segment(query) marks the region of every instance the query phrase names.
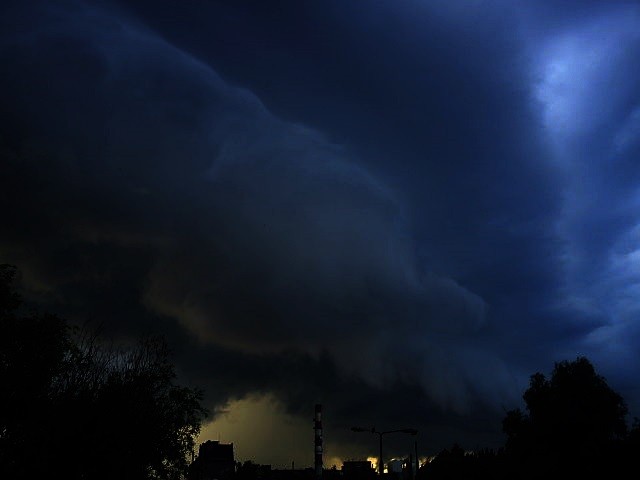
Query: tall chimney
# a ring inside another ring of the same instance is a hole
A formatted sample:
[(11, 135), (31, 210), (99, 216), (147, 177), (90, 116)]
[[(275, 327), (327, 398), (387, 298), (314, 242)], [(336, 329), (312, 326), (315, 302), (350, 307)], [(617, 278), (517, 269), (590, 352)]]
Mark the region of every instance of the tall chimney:
[(322, 425), (321, 415), (322, 413), (322, 408), (321, 404), (316, 404), (315, 407), (314, 430), (315, 430), (315, 469), (316, 479), (319, 480), (322, 478), (323, 462), (323, 448)]

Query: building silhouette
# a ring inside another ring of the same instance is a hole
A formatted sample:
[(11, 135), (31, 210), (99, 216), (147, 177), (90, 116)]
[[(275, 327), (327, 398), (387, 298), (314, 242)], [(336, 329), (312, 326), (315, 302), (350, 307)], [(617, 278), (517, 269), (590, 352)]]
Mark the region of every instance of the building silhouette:
[(370, 461), (362, 460), (355, 460), (351, 461), (344, 461), (342, 467), (342, 475), (345, 480), (372, 480), (376, 478), (376, 473)]
[(208, 440), (200, 445), (198, 456), (192, 463), (189, 468), (189, 472), (188, 476), (189, 480), (233, 480), (235, 471), (235, 464), (233, 447), (233, 443), (227, 444), (223, 444), (218, 441)]

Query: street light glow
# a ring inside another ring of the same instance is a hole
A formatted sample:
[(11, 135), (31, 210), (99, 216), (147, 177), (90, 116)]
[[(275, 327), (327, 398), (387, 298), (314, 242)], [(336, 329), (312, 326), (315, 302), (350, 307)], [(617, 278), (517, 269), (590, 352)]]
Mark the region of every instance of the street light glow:
[(376, 430), (374, 426), (370, 429), (354, 426), (350, 429), (355, 432), (369, 432), (373, 434), (378, 434), (379, 438), (379, 455), (378, 466), (377, 470), (379, 475), (382, 476), (383, 470), (383, 466), (382, 439), (383, 435), (391, 433), (404, 433), (409, 434), (414, 436), (418, 434), (418, 430), (410, 428), (382, 431)]

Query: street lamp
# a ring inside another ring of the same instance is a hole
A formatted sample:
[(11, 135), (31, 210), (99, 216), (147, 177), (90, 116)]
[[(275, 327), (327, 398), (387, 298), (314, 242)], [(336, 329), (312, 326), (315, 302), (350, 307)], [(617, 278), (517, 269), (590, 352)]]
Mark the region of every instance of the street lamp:
[(369, 432), (373, 434), (378, 434), (379, 438), (379, 450), (378, 469), (378, 473), (381, 478), (383, 471), (383, 456), (382, 439), (383, 435), (391, 433), (404, 433), (412, 435), (417, 435), (418, 431), (410, 428), (384, 431), (378, 431), (373, 427), (369, 429), (360, 427), (352, 427), (351, 430), (355, 432)]

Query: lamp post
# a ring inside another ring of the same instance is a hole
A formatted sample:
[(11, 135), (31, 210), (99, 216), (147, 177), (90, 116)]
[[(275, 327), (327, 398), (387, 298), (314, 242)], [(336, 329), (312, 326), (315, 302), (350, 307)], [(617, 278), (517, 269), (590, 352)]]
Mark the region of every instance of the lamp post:
[(396, 433), (405, 433), (410, 434), (415, 436), (419, 432), (415, 429), (408, 428), (406, 429), (402, 429), (382, 431), (377, 430), (373, 427), (369, 429), (360, 427), (352, 427), (351, 430), (355, 432), (369, 432), (373, 434), (378, 434), (379, 438), (379, 448), (378, 471), (378, 475), (382, 478), (383, 470), (383, 437), (385, 434)]

